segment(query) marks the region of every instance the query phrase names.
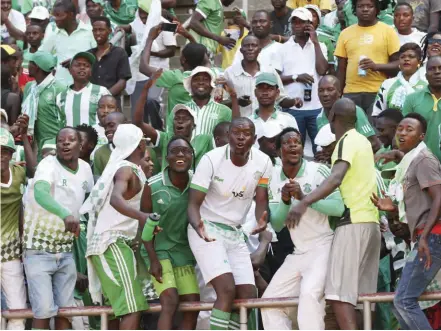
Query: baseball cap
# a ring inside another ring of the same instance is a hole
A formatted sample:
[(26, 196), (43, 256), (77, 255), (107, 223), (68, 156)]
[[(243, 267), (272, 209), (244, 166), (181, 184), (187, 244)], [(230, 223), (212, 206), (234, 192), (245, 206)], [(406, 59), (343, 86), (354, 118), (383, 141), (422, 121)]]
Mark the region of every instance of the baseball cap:
[(32, 53), (31, 52), (30, 57), (29, 61), (31, 61), (35, 63), (40, 69), (46, 72), (50, 72), (54, 69), (57, 64), (57, 60), (55, 56), (48, 52), (40, 50), (36, 51), (38, 52)]
[(281, 133), (283, 129), (283, 124), (279, 123), (275, 121), (268, 121), (263, 125), (259, 125), (257, 126), (256, 131), (257, 140), (259, 140), (264, 137), (270, 139), (275, 137)]
[(192, 77), (200, 73), (207, 73), (210, 75), (211, 79), (211, 87), (215, 88), (215, 83), (214, 83), (216, 78), (214, 73), (210, 68), (202, 66), (199, 66), (194, 69), (188, 77), (184, 78), (183, 84), (185, 89), (191, 94), (191, 83)]
[(256, 78), (255, 86), (257, 86), (260, 84), (267, 84), (271, 86), (278, 86), (278, 81), (276, 75), (273, 73), (269, 73), (263, 72), (265, 73), (260, 73)]
[(89, 1), (93, 1), (91, 2), (98, 4), (102, 6), (104, 6), (104, 1), (100, 0), (87, 0), (86, 3)]
[(197, 116), (195, 112), (190, 108), (189, 107), (182, 104), (177, 104), (172, 110), (173, 118), (177, 111), (184, 109), (188, 111), (189, 113), (193, 118), (196, 122), (196, 116)]
[(43, 20), (49, 19), (50, 15), (48, 10), (45, 7), (41, 6), (37, 6), (33, 8), (29, 16), (30, 19), (34, 19)]
[(72, 64), (75, 59), (80, 57), (83, 58), (87, 59), (92, 66), (96, 61), (96, 59), (94, 55), (88, 52), (80, 52), (76, 54), (75, 54), (70, 63), (72, 66)]
[(295, 17), (299, 18), (299, 19), (304, 21), (308, 21), (312, 22), (313, 18), (311, 12), (307, 9), (304, 7), (299, 7), (301, 8), (296, 8), (291, 14), (289, 21), (290, 21)]
[(318, 16), (319, 20), (321, 19), (321, 12), (318, 6), (316, 5), (309, 4), (305, 6), (304, 7), (304, 8), (309, 9), (311, 9), (315, 11)]
[(0, 45), (1, 51), (1, 57), (2, 59), (6, 59), (11, 56), (16, 56), (17, 54), (16, 50), (10, 46), (5, 44), (6, 45)]
[(5, 109), (1, 108), (0, 111), (0, 116), (4, 118), (7, 123), (8, 121), (8, 115)]
[(151, 5), (152, 0), (138, 0), (138, 7), (142, 9), (144, 11), (148, 13), (149, 13)]
[(325, 147), (330, 145), (331, 144), (336, 141), (336, 136), (332, 133), (331, 128), (329, 123), (328, 123), (319, 130), (315, 138), (314, 143), (319, 146)]
[(15, 151), (16, 149), (13, 136), (12, 135), (8, 130), (4, 128), (0, 128), (0, 144), (2, 147), (6, 147), (11, 149)]

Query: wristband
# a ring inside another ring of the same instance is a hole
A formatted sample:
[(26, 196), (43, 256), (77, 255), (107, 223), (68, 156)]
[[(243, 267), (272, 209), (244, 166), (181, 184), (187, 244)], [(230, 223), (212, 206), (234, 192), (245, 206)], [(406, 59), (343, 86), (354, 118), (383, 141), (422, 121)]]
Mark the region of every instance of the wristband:
[(141, 237), (143, 241), (151, 241), (154, 237), (153, 233), (156, 226), (159, 225), (159, 215), (155, 213), (154, 213), (149, 216), (143, 229), (142, 235)]

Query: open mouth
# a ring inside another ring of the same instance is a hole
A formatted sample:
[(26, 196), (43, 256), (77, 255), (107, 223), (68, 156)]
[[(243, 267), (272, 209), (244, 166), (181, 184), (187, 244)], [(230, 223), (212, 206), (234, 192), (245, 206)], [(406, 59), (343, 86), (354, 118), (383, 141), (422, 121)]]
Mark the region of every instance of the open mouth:
[(437, 46), (432, 46), (431, 49), (432, 52), (441, 52), (441, 47)]
[(177, 160), (175, 163), (178, 165), (184, 165), (185, 163), (185, 161), (183, 160)]

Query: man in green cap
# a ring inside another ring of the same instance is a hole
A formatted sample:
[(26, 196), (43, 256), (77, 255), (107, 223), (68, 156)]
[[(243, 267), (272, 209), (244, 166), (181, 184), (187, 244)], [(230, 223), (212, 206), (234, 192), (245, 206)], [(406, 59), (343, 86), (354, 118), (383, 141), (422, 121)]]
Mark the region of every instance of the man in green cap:
[(61, 129), (61, 124), (59, 120), (59, 113), (55, 101), (56, 96), (67, 89), (62, 83), (55, 80), (54, 75), (50, 72), (55, 68), (57, 61), (53, 55), (45, 51), (40, 50), (31, 54), (29, 62), (29, 75), (35, 79), (35, 81), (30, 82), (25, 86), (22, 107), (22, 113), (29, 115), (29, 134), (34, 136), (36, 142), (38, 147), (38, 159), (41, 160), (41, 150), (44, 141), (55, 138), (57, 133)]
[[(23, 269), (21, 263), (21, 250), (19, 229), (21, 204), (26, 180), (26, 171), (31, 178), (33, 170), (37, 164), (32, 156), (32, 149), (26, 135), (28, 119), (26, 115), (21, 115), (17, 122), (24, 144), (27, 169), (14, 163), (11, 163), (12, 157), (16, 149), (13, 136), (6, 128), (0, 128), (0, 135), (1, 157), (0, 166), (1, 184), (0, 188), (1, 196), (1, 289), (4, 294), (9, 309), (24, 309), (27, 307), (26, 302), (26, 292)], [(25, 319), (16, 319), (8, 321), (7, 330), (24, 330), (25, 324)]]
[(111, 94), (105, 87), (93, 84), (90, 81), (92, 73), (92, 67), (96, 60), (95, 56), (88, 52), (79, 52), (71, 59), (69, 71), (72, 76), (74, 81), (73, 85), (69, 86), (65, 91), (59, 94), (56, 99), (56, 103), (62, 119), (65, 125), (75, 127), (81, 124), (87, 124), (93, 126), (98, 122), (97, 115), (98, 102), (102, 96)]

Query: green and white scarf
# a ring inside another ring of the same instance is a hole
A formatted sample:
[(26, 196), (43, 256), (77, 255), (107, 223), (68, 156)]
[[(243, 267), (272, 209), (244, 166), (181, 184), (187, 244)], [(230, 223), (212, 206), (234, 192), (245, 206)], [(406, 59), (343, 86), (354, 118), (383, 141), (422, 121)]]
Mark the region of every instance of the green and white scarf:
[(55, 81), (55, 77), (51, 73), (39, 84), (35, 81), (31, 82), (30, 90), (26, 98), (23, 102), (22, 107), (22, 113), (29, 115), (28, 135), (32, 136), (34, 135), (35, 123), (37, 118), (39, 99), (40, 94)]
[(397, 166), (394, 178), (390, 182), (388, 190), (388, 195), (394, 200), (398, 203), (399, 214), (399, 218), (401, 222), (408, 223), (405, 215), (404, 186), (404, 180), (408, 169), (410, 165), (415, 158), (423, 149), (427, 148), (426, 144), (422, 141), (419, 145), (405, 155), (401, 161)]
[(402, 73), (403, 72), (399, 72), (396, 78), (400, 85), (393, 93), (390, 103), (390, 107), (401, 109), (407, 96), (410, 94), (415, 92), (415, 87), (418, 85), (425, 85), (424, 78), (425, 77), (421, 77), (421, 71), (419, 70), (412, 75), (408, 81), (406, 81)]

